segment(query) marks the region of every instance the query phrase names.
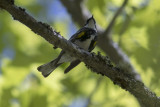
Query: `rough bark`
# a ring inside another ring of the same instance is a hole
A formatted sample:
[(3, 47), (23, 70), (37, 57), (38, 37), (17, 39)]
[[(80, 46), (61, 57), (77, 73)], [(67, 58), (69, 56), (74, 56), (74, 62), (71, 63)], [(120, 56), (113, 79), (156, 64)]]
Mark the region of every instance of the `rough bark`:
[(140, 81), (133, 77), (135, 76), (130, 73), (129, 73), (123, 69), (122, 69), (115, 67), (111, 64), (109, 59), (100, 55), (101, 54), (96, 55), (92, 53), (92, 54), (81, 49), (80, 49), (76, 46), (65, 39), (58, 33), (55, 31), (48, 25), (44, 23), (40, 22), (36, 20), (31, 16), (27, 13), (26, 14), (25, 9), (16, 6), (12, 0), (0, 0), (0, 7), (5, 10), (9, 12), (12, 16), (14, 20), (17, 20), (22, 23), (28, 27), (35, 33), (39, 35), (49, 42), (50, 43), (64, 50), (74, 57), (78, 58), (79, 59), (85, 63), (92, 71), (98, 74), (100, 74), (109, 78), (113, 81), (114, 84), (118, 85), (125, 90), (128, 91), (135, 96), (138, 100), (142, 107), (160, 107), (160, 99), (150, 90)]

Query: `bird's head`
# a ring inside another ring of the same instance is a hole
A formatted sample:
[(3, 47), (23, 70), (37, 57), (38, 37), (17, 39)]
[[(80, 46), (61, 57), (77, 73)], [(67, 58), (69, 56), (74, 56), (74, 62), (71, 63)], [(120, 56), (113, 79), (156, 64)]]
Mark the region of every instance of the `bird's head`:
[(92, 18), (91, 16), (86, 22), (85, 27), (90, 28), (91, 28), (97, 31), (96, 24), (96, 22), (92, 14)]

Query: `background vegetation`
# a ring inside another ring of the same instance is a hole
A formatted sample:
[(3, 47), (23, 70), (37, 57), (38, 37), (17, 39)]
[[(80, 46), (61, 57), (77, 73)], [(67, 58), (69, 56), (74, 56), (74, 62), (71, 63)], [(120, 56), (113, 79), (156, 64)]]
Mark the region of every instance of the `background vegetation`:
[[(61, 50), (59, 49), (54, 50), (50, 44), (35, 34), (27, 27), (17, 21), (13, 21), (12, 17), (5, 11), (0, 11), (0, 107), (72, 107), (84, 107), (88, 106), (93, 107), (139, 107), (137, 100), (129, 93), (125, 91), (118, 86), (115, 85), (107, 78), (89, 71), (82, 62), (81, 64), (66, 75), (63, 72), (68, 64), (64, 64), (58, 68), (47, 78), (43, 78), (41, 74), (36, 69), (38, 66), (51, 60), (57, 56)], [(160, 2), (157, 0), (130, 0), (121, 14), (118, 18), (112, 32), (113, 39), (129, 57), (133, 65), (141, 76), (144, 83), (154, 92), (160, 97), (160, 82), (159, 78), (160, 74), (159, 70), (160, 58), (160, 29)], [(24, 1), (20, 0), (15, 0), (15, 3), (23, 7), (34, 17), (38, 20), (45, 22), (49, 24), (66, 38), (68, 38), (78, 30), (81, 26), (76, 25), (72, 20), (70, 15), (62, 4), (60, 0), (28, 0)], [(102, 28), (106, 28), (115, 13), (124, 0), (84, 0), (85, 5), (94, 16), (97, 22)], [(94, 52), (100, 51), (103, 53), (97, 46)]]

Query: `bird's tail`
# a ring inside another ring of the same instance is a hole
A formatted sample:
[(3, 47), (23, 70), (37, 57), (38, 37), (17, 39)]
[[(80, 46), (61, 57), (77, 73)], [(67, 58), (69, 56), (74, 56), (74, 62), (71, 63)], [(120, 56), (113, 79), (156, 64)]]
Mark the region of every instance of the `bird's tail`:
[(44, 77), (48, 77), (59, 65), (62, 65), (60, 64), (55, 63), (58, 61), (54, 60), (50, 62), (42, 65), (37, 68), (37, 70), (41, 72)]

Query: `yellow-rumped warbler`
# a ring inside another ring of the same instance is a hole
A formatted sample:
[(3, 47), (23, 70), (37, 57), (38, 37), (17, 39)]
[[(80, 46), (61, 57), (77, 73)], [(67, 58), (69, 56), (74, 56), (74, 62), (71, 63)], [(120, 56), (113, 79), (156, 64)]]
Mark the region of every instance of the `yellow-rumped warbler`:
[[(94, 20), (93, 16), (87, 20), (85, 25), (72, 36), (70, 36), (72, 37), (68, 40), (75, 44), (81, 48), (82, 48), (87, 51), (91, 52), (94, 48), (96, 44), (97, 38), (97, 31), (95, 19)], [(42, 65), (37, 68), (38, 70), (39, 71), (43, 73), (41, 74), (45, 77), (49, 76), (52, 72), (53, 71), (60, 65), (65, 62), (71, 62), (71, 63), (66, 69), (64, 73), (67, 73), (68, 72), (80, 63), (81, 61), (77, 59), (76, 58), (71, 56), (68, 54), (63, 50), (62, 50), (58, 57), (50, 62), (46, 64)]]

